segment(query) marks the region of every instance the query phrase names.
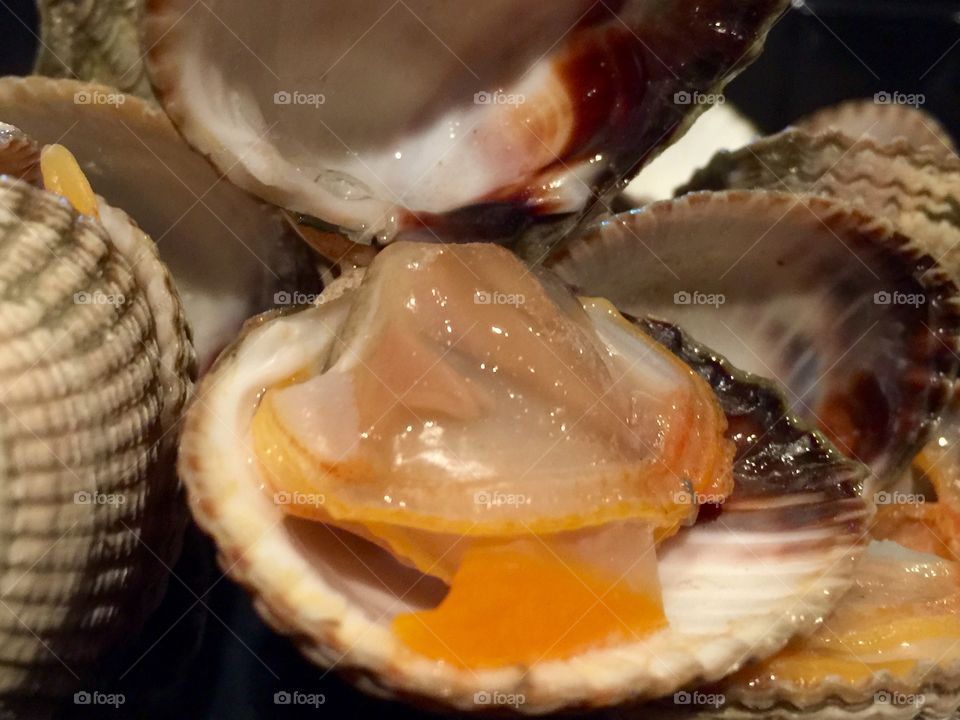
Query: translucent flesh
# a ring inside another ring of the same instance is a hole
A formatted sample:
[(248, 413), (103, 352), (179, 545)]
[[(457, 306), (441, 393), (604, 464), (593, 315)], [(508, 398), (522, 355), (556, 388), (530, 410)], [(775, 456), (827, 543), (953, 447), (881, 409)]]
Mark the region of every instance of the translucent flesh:
[(507, 251), (490, 245), (433, 246), (398, 243), (381, 252), (358, 293), (340, 345), (320, 373), (265, 391), (253, 422), (254, 445), (265, 476), (274, 489), (325, 494), (324, 513), (339, 520), (400, 526), (461, 535), (510, 536), (520, 532), (558, 532), (635, 516), (670, 531), (697, 514), (691, 493), (725, 496), (732, 485), (730, 447), (723, 436), (725, 421), (708, 386), (662, 347), (632, 329), (630, 353), (617, 354), (601, 343), (590, 320), (577, 303), (556, 297)]
[(395, 617), (393, 631), (410, 649), (433, 659), (474, 668), (533, 663), (638, 639), (666, 625), (656, 571), (655, 542), (697, 516), (696, 494), (721, 499), (732, 489), (732, 446), (725, 438), (726, 421), (710, 388), (681, 361), (635, 328), (603, 300), (578, 301), (542, 283), (510, 253), (493, 245), (434, 246), (398, 243), (379, 253), (355, 297), (338, 346), (315, 369), (264, 391), (252, 422), (252, 444), (268, 489), (305, 500), (282, 506), (289, 513), (338, 525), (381, 545), (402, 561), (446, 581), (450, 591), (437, 608)]

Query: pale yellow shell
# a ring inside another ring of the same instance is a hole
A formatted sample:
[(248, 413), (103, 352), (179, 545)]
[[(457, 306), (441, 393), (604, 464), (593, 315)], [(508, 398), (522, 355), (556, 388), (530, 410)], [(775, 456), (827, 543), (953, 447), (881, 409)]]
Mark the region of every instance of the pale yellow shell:
[(0, 510), (3, 520), (0, 548), (0, 710), (32, 718), (47, 717), (55, 704), (84, 687), (100, 656), (131, 638), (162, 595), (168, 570), (179, 550), (185, 518), (173, 464), (177, 419), (190, 390), (194, 361), (178, 297), (150, 239), (121, 212), (102, 204), (105, 225), (77, 214), (64, 200), (22, 181), (0, 177)]

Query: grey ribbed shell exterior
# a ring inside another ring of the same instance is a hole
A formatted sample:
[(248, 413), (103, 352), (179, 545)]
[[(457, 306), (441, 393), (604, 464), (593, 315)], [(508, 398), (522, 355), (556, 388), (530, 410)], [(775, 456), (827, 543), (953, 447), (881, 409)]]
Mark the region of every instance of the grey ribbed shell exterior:
[(9, 177), (0, 177), (0, 716), (44, 718), (57, 701), (85, 688), (98, 658), (132, 636), (163, 594), (167, 572), (178, 552), (186, 517), (173, 465), (176, 444), (176, 419), (191, 387), (193, 355), (177, 297), (153, 246), (139, 248), (133, 263), (120, 251), (100, 224), (78, 215), (61, 198)]

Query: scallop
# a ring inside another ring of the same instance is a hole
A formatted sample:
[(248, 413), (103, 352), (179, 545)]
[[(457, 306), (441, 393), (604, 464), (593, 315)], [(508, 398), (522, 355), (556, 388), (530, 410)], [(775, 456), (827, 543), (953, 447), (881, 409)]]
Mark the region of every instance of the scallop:
[(0, 546), (0, 711), (18, 716), (43, 719), (75, 691), (88, 688), (100, 659), (134, 635), (163, 595), (168, 569), (178, 554), (186, 517), (175, 472), (176, 426), (192, 384), (194, 360), (180, 301), (150, 239), (120, 211), (103, 206), (103, 221), (78, 214), (63, 198), (6, 175), (0, 178), (0, 432), (3, 447), (0, 480), (5, 529)]
[(960, 191), (960, 159), (946, 156), (933, 145), (916, 147), (903, 138), (885, 144), (868, 137), (858, 139), (833, 131), (811, 134), (794, 130), (788, 130), (755, 142), (737, 151), (719, 153), (678, 190), (679, 194), (701, 190), (763, 189), (829, 197), (851, 204), (869, 214), (887, 219), (902, 233), (921, 245), (953, 277), (960, 277), (960, 224), (954, 210)]
[(164, 262), (169, 266), (183, 300), (196, 345), (201, 371), (209, 367), (218, 352), (233, 339), (243, 321), (255, 313), (316, 295), (320, 285), (314, 260), (299, 240), (289, 236), (277, 211), (256, 200), (226, 181), (182, 140), (162, 112), (144, 100), (103, 85), (38, 77), (0, 78), (0, 120), (11, 123), (41, 144), (62, 143), (76, 156), (93, 189), (113, 207), (124, 209), (154, 240)]
[(933, 116), (918, 107), (923, 101), (923, 96), (881, 91), (872, 99), (849, 100), (834, 106), (822, 108), (795, 122), (796, 127), (815, 136), (829, 131), (839, 132), (855, 140), (870, 138), (883, 145), (900, 140), (912, 146), (943, 158), (956, 157), (956, 146), (944, 126)]
[(367, 270), (344, 276), (311, 309), (260, 316), (216, 363), (191, 406), (181, 441), (180, 468), (195, 516), (217, 542), (227, 572), (250, 589), (263, 616), (321, 665), (348, 667), (363, 686), (432, 704), (474, 710), (485, 692), (524, 697), (520, 711), (534, 714), (572, 707), (600, 707), (662, 695), (695, 680), (718, 679), (749, 660), (773, 654), (796, 633), (813, 628), (848, 586), (870, 513), (859, 493), (867, 471), (793, 420), (776, 390), (741, 375), (668, 324), (631, 321), (603, 298), (574, 298), (554, 277), (534, 271), (506, 250), (490, 244), (445, 245), (396, 242), (380, 252)]
[(518, 11), (513, 1), (497, 0), (465, 8), (422, 0), (398, 4), (383, 0), (354, 2), (347, 13), (338, 3), (172, 2), (148, 3), (144, 28), (147, 65), (156, 96), (185, 137), (235, 183), (287, 209), (314, 216), (366, 242), (405, 239), (513, 240), (529, 234), (544, 242), (569, 228), (597, 202), (608, 202), (664, 142), (681, 133), (704, 107), (698, 95), (715, 93), (759, 51), (764, 34), (788, 3), (778, 0), (735, 2), (679, 0), (656, 4), (632, 0), (612, 5), (566, 0)]
[(957, 369), (958, 310), (955, 283), (918, 243), (896, 232), (890, 223), (839, 202), (811, 196), (765, 191), (695, 192), (601, 221), (557, 251), (547, 264), (581, 293), (606, 296), (622, 310), (636, 315), (651, 314), (679, 323), (695, 337), (730, 358), (736, 366), (774, 380), (787, 389), (793, 410), (821, 428), (841, 450), (871, 466), (874, 484), (886, 486), (896, 482), (949, 407)]
[(797, 641), (772, 659), (747, 667), (722, 682), (719, 688), (729, 704), (717, 717), (755, 717), (786, 718), (818, 717), (833, 718), (879, 717), (894, 718), (952, 718), (960, 702), (956, 689), (960, 681), (960, 564), (889, 541), (873, 541), (859, 566), (855, 585), (814, 635)]

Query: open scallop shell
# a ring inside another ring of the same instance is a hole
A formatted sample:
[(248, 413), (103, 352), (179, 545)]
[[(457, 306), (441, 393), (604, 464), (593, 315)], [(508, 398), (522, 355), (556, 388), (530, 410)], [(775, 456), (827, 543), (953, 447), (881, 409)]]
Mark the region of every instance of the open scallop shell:
[(685, 185), (678, 190), (679, 194), (699, 190), (747, 189), (779, 190), (832, 197), (848, 202), (871, 214), (891, 220), (899, 231), (922, 245), (933, 258), (955, 277), (960, 277), (960, 218), (956, 211), (960, 190), (960, 159), (945, 156), (932, 147), (920, 149), (902, 139), (884, 145), (869, 139), (855, 140), (843, 133), (829, 132), (813, 135), (794, 130), (788, 130), (756, 142), (738, 151), (719, 153)]
[(145, 27), (148, 71), (160, 102), (187, 139), (234, 182), (283, 207), (335, 224), (363, 239), (387, 240), (403, 234), (509, 241), (552, 218), (565, 228), (598, 199), (608, 201), (659, 147), (681, 132), (705, 106), (690, 95), (715, 92), (756, 55), (767, 29), (787, 4), (781, 0), (734, 2), (678, 0), (655, 4), (634, 0), (609, 5), (567, 0), (518, 10), (514, 2), (501, 0), (464, 7), (417, 0), (400, 3), (372, 0), (354, 3), (348, 13), (334, 2), (265, 4), (249, 0), (195, 4), (185, 0), (154, 0), (147, 4)]
[(917, 106), (900, 103), (902, 93), (878, 92), (873, 99), (852, 100), (821, 109), (793, 123), (795, 127), (814, 135), (829, 131), (840, 132), (856, 140), (870, 138), (881, 144), (902, 140), (917, 148), (925, 148), (932, 154), (942, 157), (956, 157), (956, 148), (948, 132), (937, 119)]
[(776, 380), (788, 390), (794, 411), (826, 430), (842, 450), (869, 463), (878, 481), (889, 482), (914, 457), (947, 404), (957, 370), (957, 336), (960, 329), (956, 286), (917, 244), (896, 233), (888, 223), (827, 199), (782, 193), (733, 191), (718, 193), (695, 193), (606, 219), (558, 251), (547, 263), (579, 292), (607, 297), (624, 311), (639, 315), (651, 314), (677, 322), (697, 338), (727, 356), (736, 366)]
[(298, 294), (315, 292), (318, 280), (309, 254), (299, 241), (285, 236), (285, 226), (275, 211), (222, 179), (206, 161), (183, 142), (162, 112), (147, 102), (105, 86), (39, 77), (17, 78), (0, 78), (0, 121), (11, 123), (40, 143), (62, 143), (77, 157), (95, 192), (103, 196), (107, 202), (128, 212), (155, 240), (162, 259), (169, 266), (183, 300), (196, 343), (201, 367), (205, 368), (236, 333), (243, 321), (253, 314), (275, 306), (278, 291), (281, 302)]
[(436, 602), (442, 587), (366, 541), (319, 523), (287, 516), (263, 491), (250, 444), (250, 425), (261, 391), (302, 367), (306, 358), (322, 356), (338, 336), (358, 278), (355, 273), (333, 287), (317, 307), (290, 314), (267, 314), (251, 321), (240, 339), (222, 356), (202, 384), (187, 419), (181, 441), (180, 468), (196, 519), (216, 540), (224, 569), (252, 592), (256, 607), (274, 628), (293, 637), (304, 653), (318, 664), (345, 670), (364, 688), (463, 710), (476, 709), (475, 693), (522, 693), (521, 712), (536, 714), (569, 707), (597, 707), (663, 695), (690, 681), (719, 678), (750, 659), (775, 653), (794, 633), (812, 629), (848, 585), (869, 514), (859, 494), (866, 468), (844, 459), (819, 436), (797, 426), (773, 388), (742, 378), (712, 354), (696, 348), (674, 329), (653, 323), (642, 326), (698, 370), (719, 391), (739, 453), (735, 471), (737, 488), (719, 514), (683, 531), (659, 549), (659, 570), (669, 627), (635, 643), (524, 667), (466, 671), (413, 654), (390, 632), (389, 617)]
[[(960, 663), (953, 643), (949, 636), (919, 644), (921, 649), (911, 649), (912, 643), (906, 642), (896, 657), (917, 661), (911, 669), (894, 673), (888, 670), (865, 673), (855, 679), (829, 673), (816, 683), (795, 681), (772, 673), (770, 668), (747, 668), (744, 673), (723, 680), (714, 688), (724, 699), (723, 707), (701, 714), (705, 718), (763, 718), (791, 720), (814, 717), (835, 720), (863, 718), (881, 718), (891, 720), (944, 720), (954, 716), (960, 703)], [(951, 585), (956, 588), (956, 575), (960, 565), (937, 557), (915, 552), (891, 542), (872, 542), (858, 567), (857, 588), (846, 594), (834, 611), (855, 618), (868, 616), (876, 610), (874, 593), (886, 593), (895, 598), (916, 596), (911, 587), (883, 590), (883, 584), (898, 581), (912, 585), (929, 573), (951, 572)], [(831, 630), (832, 617), (828, 616), (811, 641), (819, 639), (821, 649), (825, 639), (834, 641), (841, 636)], [(899, 575), (890, 570), (901, 565), (910, 570)], [(953, 597), (943, 601), (956, 607), (956, 591)], [(847, 651), (856, 658), (856, 647)], [(939, 601), (931, 597), (927, 601), (933, 605)]]
[(76, 214), (63, 199), (11, 178), (0, 178), (0, 442), (0, 504), (4, 509), (4, 532), (0, 540), (0, 709), (31, 718), (47, 717), (55, 704), (82, 687), (106, 652), (129, 640), (161, 598), (169, 566), (176, 557), (186, 519), (175, 474), (176, 424), (190, 388), (194, 359), (178, 297), (151, 241), (120, 212), (109, 208), (103, 224)]

